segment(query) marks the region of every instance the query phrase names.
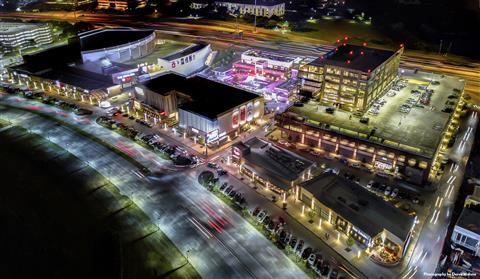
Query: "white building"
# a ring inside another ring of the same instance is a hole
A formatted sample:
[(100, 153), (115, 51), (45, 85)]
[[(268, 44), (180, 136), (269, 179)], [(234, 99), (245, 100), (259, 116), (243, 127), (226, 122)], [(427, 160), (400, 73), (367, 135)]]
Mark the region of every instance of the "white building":
[(202, 9), (207, 7), (209, 3), (204, 0), (193, 0), (190, 5), (190, 8), (196, 10)]
[(238, 11), (242, 15), (248, 14), (253, 15), (270, 18), (274, 15), (280, 17), (284, 16), (285, 12), (285, 3), (277, 0), (257, 0), (255, 6), (255, 0), (221, 0), (219, 1), (215, 1), (215, 5), (219, 6), (226, 7), (229, 12), (234, 12)]
[(457, 245), (467, 249), (471, 253), (476, 256), (480, 256), (480, 186), (476, 186), (473, 195), (468, 195), (465, 202), (465, 206), (455, 226), (451, 237), (451, 241)]
[(7, 49), (21, 48), (25, 48), (33, 46), (38, 46), (53, 43), (52, 30), (48, 24), (21, 23), (13, 22), (0, 22), (0, 44), (4, 46)]
[(188, 76), (203, 69), (208, 65), (212, 52), (211, 46), (204, 44), (195, 44), (177, 52), (164, 57), (158, 59), (158, 65), (161, 70), (170, 71), (180, 74), (184, 76)]
[(114, 29), (100, 29), (89, 31), (79, 34), (80, 39), (82, 60), (84, 63), (94, 61), (98, 61), (105, 58), (111, 61), (120, 63), (143, 57), (150, 54), (154, 51), (156, 34), (153, 30), (142, 30), (126, 28), (116, 28)]

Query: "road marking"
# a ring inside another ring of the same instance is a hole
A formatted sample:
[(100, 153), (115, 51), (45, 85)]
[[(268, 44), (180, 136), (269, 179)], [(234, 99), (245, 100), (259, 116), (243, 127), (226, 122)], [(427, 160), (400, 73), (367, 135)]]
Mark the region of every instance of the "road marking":
[(436, 208), (431, 218), (430, 222), (431, 224), (434, 220), (436, 214), (438, 210)]
[(437, 213), (437, 214), (435, 218), (434, 224), (436, 224), (438, 220), (439, 215), (441, 211), (440, 209)]
[(203, 235), (208, 239), (212, 237), (213, 235), (200, 223), (196, 220), (192, 218), (188, 217), (188, 219)]
[(439, 206), (438, 205), (439, 199), (440, 201), (440, 196), (439, 197), (438, 195), (435, 203), (435, 207)]
[(424, 263), (423, 262), (428, 253), (428, 251), (425, 251), (423, 257), (421, 258), (420, 263)]

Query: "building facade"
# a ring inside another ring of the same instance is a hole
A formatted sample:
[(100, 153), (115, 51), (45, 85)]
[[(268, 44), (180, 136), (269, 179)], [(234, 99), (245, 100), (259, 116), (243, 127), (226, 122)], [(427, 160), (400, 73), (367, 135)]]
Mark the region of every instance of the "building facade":
[(326, 173), (300, 184), (297, 190), (297, 199), (304, 203), (306, 210), (314, 210), (321, 226), (333, 226), (339, 233), (350, 236), (362, 246), (371, 250), (383, 250), (395, 257), (397, 261), (404, 256), (411, 239), (411, 232), (416, 221), (416, 217), (411, 216), (380, 198), (362, 187), (360, 187), (353, 182), (335, 174)]
[(304, 181), (310, 179), (316, 165), (315, 163), (294, 153), (277, 146), (264, 140), (255, 137), (245, 142), (238, 142), (232, 146), (232, 162), (239, 165), (239, 172), (249, 178), (250, 180), (258, 185), (281, 195), (284, 194), (284, 198), (293, 192), (295, 186)]
[(345, 110), (364, 112), (385, 90), (398, 75), (398, 69), (403, 48), (395, 52), (380, 50), (359, 46), (345, 44), (338, 47), (308, 64), (302, 65), (299, 70), (299, 83), (300, 90), (311, 92), (323, 103), (329, 105), (338, 107)]
[(11, 51), (17, 48), (23, 49), (24, 48), (39, 46), (52, 43), (53, 42), (52, 31), (48, 24), (19, 23), (13, 22), (0, 22), (0, 43), (6, 51)]
[(270, 18), (274, 15), (280, 17), (284, 16), (285, 12), (285, 3), (280, 1), (272, 0), (257, 0), (255, 6), (255, 1), (251, 0), (225, 0), (223, 1), (215, 1), (215, 5), (222, 7), (226, 7), (229, 12), (237, 13), (237, 11), (242, 15), (248, 14), (253, 15)]
[(208, 44), (195, 44), (180, 51), (164, 57), (158, 59), (158, 65), (161, 70), (165, 71), (169, 71), (177, 73), (181, 75), (188, 76), (203, 69), (209, 65), (212, 53), (212, 47)]
[(84, 63), (93, 61), (97, 61), (105, 58), (112, 62), (120, 63), (134, 59), (140, 58), (152, 53), (155, 48), (156, 33), (151, 30), (141, 30), (117, 28), (119, 29), (103, 29), (90, 31), (79, 34), (80, 40), (82, 46), (81, 55)]
[(148, 1), (142, 0), (98, 0), (97, 10), (98, 9), (112, 9), (122, 11), (131, 10), (145, 7), (147, 2)]

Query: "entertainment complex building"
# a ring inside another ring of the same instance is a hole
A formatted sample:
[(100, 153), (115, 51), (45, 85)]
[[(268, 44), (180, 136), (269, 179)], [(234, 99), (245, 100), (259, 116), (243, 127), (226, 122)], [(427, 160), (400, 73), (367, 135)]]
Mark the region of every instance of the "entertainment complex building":
[(364, 47), (347, 44), (339, 46), (308, 64), (301, 66), (299, 72), (299, 77), (301, 80), (300, 90), (309, 91), (323, 103), (351, 111), (366, 111), (367, 109), (377, 97), (384, 93), (385, 90), (397, 76), (401, 56), (403, 48), (395, 52)]
[[(157, 38), (155, 31), (127, 28), (115, 28), (113, 29), (98, 29), (82, 33), (70, 40), (68, 45), (53, 48), (31, 55), (24, 55), (24, 64), (9, 68), (10, 78), (33, 89), (40, 89), (77, 98), (98, 102), (110, 96), (120, 93), (123, 88), (131, 86), (139, 81), (151, 79), (154, 74), (171, 70), (184, 74), (189, 74), (203, 69), (211, 51), (210, 45), (195, 45), (177, 44), (182, 48), (175, 50), (168, 46), (167, 51), (161, 50), (165, 41)], [(160, 57), (154, 54), (169, 53)]]
[[(401, 79), (392, 83), (397, 77), (397, 62), (400, 52), (393, 52), (383, 56), (383, 62), (376, 56), (376, 51), (363, 48), (348, 48), (358, 52), (363, 50), (364, 54), (359, 53), (360, 59), (368, 60), (373, 55), (372, 62), (361, 62), (372, 66), (371, 71), (359, 72), (358, 67), (348, 68), (356, 62), (345, 63), (340, 67), (334, 52), (332, 62), (326, 56), (320, 63), (304, 66), (301, 75), (307, 75), (311, 79), (300, 81), (303, 90), (315, 84), (320, 89), (312, 91), (318, 92), (310, 102), (296, 106), (292, 106), (285, 112), (276, 116), (277, 124), (283, 137), (305, 148), (312, 148), (331, 156), (361, 163), (366, 167), (394, 176), (399, 176), (412, 183), (423, 186), (427, 183), (434, 180), (442, 167), (443, 156), (439, 151), (450, 144), (459, 125), (459, 119), (464, 103), (462, 99), (464, 86), (464, 82), (458, 78), (413, 71), (402, 71)], [(356, 82), (355, 93), (344, 99), (345, 83)], [(376, 108), (374, 114), (364, 112), (372, 107)], [(332, 89), (334, 84), (338, 85), (338, 91)], [(361, 83), (362, 79), (366, 83), (364, 90)], [(333, 110), (332, 105), (338, 105), (339, 109)], [(358, 75), (350, 78), (351, 73)], [(350, 109), (359, 110), (352, 113)], [(307, 74), (306, 66), (311, 73)], [(312, 83), (313, 79), (317, 79), (316, 83)], [(398, 89), (399, 84), (405, 84)], [(395, 85), (395, 90), (390, 87)]]
[(0, 22), (0, 43), (5, 49), (5, 51), (12, 51), (17, 48), (21, 48), (34, 47), (42, 45), (49, 44), (53, 42), (52, 31), (48, 24), (30, 23), (8, 22)]
[(215, 1), (215, 6), (226, 7), (229, 12), (236, 13), (238, 12), (241, 16), (247, 14), (265, 17), (269, 18), (275, 15), (275, 16), (282, 17), (285, 13), (285, 3), (277, 0), (222, 0), (218, 1)]
[(356, 241), (373, 250), (382, 249), (390, 254), (398, 261), (405, 253), (411, 238), (411, 232), (414, 227), (415, 218), (362, 187), (360, 187), (352, 181), (331, 173), (326, 173), (300, 184), (298, 198), (307, 206), (314, 210), (324, 225), (328, 224), (333, 226), (343, 234), (353, 237)]
[(168, 73), (148, 81), (135, 87), (136, 102), (135, 109), (144, 114), (145, 118), (157, 123), (166, 118), (173, 118), (177, 120), (179, 128), (184, 130), (185, 135), (197, 139), (204, 139), (206, 143), (221, 143), (240, 134), (244, 128), (263, 116), (264, 110), (264, 104), (263, 97), (198, 76), (188, 78), (172, 73)]

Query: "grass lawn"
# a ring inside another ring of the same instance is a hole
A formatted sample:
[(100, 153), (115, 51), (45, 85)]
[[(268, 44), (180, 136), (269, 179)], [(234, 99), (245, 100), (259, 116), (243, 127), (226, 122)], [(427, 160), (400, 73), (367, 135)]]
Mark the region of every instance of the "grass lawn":
[(12, 127), (0, 132), (0, 168), (3, 174), (0, 198), (0, 220), (2, 220), (2, 232), (0, 243), (4, 254), (9, 256), (2, 260), (0, 274), (1, 278), (199, 278), (198, 274), (173, 244), (134, 203), (119, 193), (118, 189), (102, 176), (68, 152), (35, 134), (31, 134), (21, 127)]
[(347, 20), (332, 20), (320, 19), (315, 23), (307, 22), (305, 27), (312, 30), (311, 31), (303, 32), (295, 32), (294, 34), (302, 35), (308, 38), (323, 40), (331, 44), (335, 43), (337, 39), (341, 39), (343, 41), (344, 35), (349, 37), (349, 42), (356, 44), (360, 44), (366, 41), (372, 46), (377, 45), (384, 46), (382, 47), (394, 46), (393, 42), (383, 35), (380, 31), (376, 29), (374, 25), (370, 25), (362, 23), (353, 23)]

